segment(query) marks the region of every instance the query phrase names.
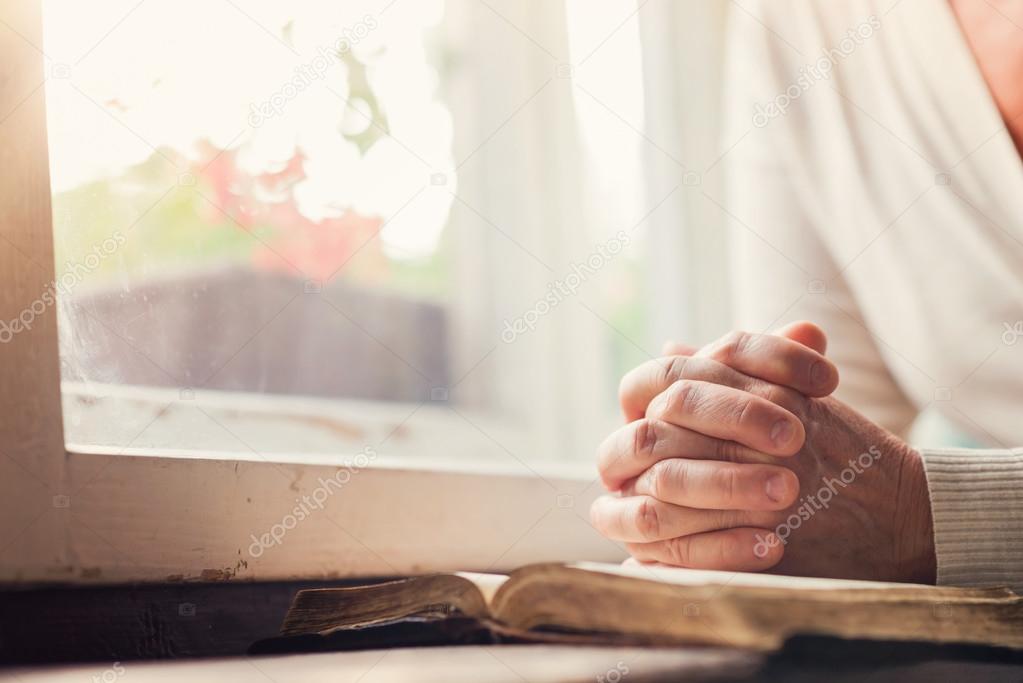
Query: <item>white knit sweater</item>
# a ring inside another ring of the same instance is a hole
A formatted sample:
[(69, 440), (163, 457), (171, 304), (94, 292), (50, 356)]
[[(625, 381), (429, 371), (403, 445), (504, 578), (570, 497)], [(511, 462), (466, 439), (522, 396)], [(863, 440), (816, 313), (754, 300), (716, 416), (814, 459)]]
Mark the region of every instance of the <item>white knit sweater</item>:
[(921, 411), (936, 412), (987, 450), (922, 448), (933, 510), (939, 583), (965, 585), (1007, 584), (1023, 590), (1023, 449), (1023, 393), (1023, 165), (946, 0), (741, 1), (733, 13), (726, 98), (725, 173), (727, 192), (720, 200), (731, 216), (739, 326), (766, 331), (793, 319), (817, 321), (829, 334), (829, 353), (843, 373), (838, 396), (884, 426), (902, 434)]

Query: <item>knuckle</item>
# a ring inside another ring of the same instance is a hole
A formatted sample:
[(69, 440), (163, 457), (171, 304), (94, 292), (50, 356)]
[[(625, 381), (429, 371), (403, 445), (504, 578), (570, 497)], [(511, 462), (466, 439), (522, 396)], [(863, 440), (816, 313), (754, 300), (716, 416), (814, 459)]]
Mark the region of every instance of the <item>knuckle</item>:
[(654, 464), (645, 472), (643, 476), (646, 480), (646, 488), (651, 496), (659, 498), (662, 494), (665, 476), (664, 471), (665, 466), (663, 461)]
[(757, 390), (754, 393), (771, 402), (782, 405), (788, 402), (789, 396), (789, 392), (781, 386), (764, 382), (758, 382)]
[(684, 567), (692, 566), (692, 537), (688, 536), (683, 536), (671, 539), (665, 542), (665, 549), (671, 564)]
[(655, 498), (663, 500), (670, 488), (681, 490), (685, 485), (685, 467), (671, 460), (663, 460), (656, 463), (648, 470), (650, 479), (648, 483), (650, 494)]
[(787, 387), (777, 385), (760, 381), (755, 386), (752, 392), (754, 394), (799, 415), (804, 414), (807, 406), (808, 399), (798, 392)]
[(713, 520), (716, 530), (727, 529), (745, 525), (748, 521), (749, 514), (744, 511), (736, 510), (719, 510)]
[(727, 365), (729, 365), (743, 354), (748, 347), (752, 336), (745, 332), (736, 330), (729, 333), (719, 342), (711, 355), (711, 357)]
[(653, 459), (655, 450), (659, 437), (656, 423), (646, 418), (641, 418), (635, 422), (633, 428), (632, 455), (636, 458), (642, 460), (649, 460)]
[(677, 355), (666, 359), (659, 359), (656, 361), (660, 369), (659, 375), (657, 379), (659, 387), (670, 386), (678, 381), (683, 379), (687, 376), (688, 368), (691, 364), (691, 357)]
[(721, 496), (723, 501), (729, 504), (733, 504), (736, 500), (739, 484), (738, 471), (736, 467), (723, 467), (715, 471), (712, 477), (712, 486)]
[(642, 537), (648, 539), (655, 539), (659, 537), (661, 526), (661, 522), (659, 517), (658, 504), (656, 500), (650, 497), (643, 497), (640, 502), (635, 512), (635, 526)]
[(757, 406), (757, 402), (755, 397), (751, 395), (747, 395), (741, 399), (734, 407), (734, 416), (735, 424), (740, 425), (748, 425), (754, 417), (754, 412)]
[(742, 446), (733, 441), (721, 439), (715, 439), (715, 459), (727, 462), (740, 462), (745, 452)]
[(700, 392), (699, 385), (691, 381), (682, 379), (673, 383), (669, 389), (666, 402), (666, 410), (673, 413), (686, 414), (695, 413), (698, 408), (700, 399)]

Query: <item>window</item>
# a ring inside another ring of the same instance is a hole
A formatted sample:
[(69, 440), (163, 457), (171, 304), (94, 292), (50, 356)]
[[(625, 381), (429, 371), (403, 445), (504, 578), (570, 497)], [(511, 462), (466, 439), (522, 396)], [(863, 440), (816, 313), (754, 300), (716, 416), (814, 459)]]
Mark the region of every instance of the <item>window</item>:
[[(0, 478), (9, 488), (0, 527), (0, 578), (27, 582), (248, 579), (398, 574), (432, 569), (506, 569), (529, 561), (623, 557), (587, 524), (588, 503), (599, 491), (592, 465), (593, 447), (619, 421), (615, 396), (619, 374), (656, 352), (667, 321), (681, 334), (697, 331), (677, 284), (716, 271), (708, 252), (677, 254), (690, 214), (681, 169), (669, 150), (699, 137), (674, 123), (683, 99), (704, 132), (713, 116), (711, 76), (700, 82), (699, 98), (676, 97), (667, 107), (647, 87), (675, 81), (652, 36), (668, 25), (720, 36), (720, 12), (633, 3), (450, 1), (168, 3), (160, 0), (82, 7), (67, 0), (37, 0), (0, 6), (0, 139), (9, 160), (9, 177), (0, 185)], [(714, 38), (688, 47), (699, 61), (716, 49)]]
[(67, 441), (71, 444), (174, 449), (331, 452), (368, 448), (417, 459), (434, 455), (517, 464), (590, 459), (596, 442), (616, 421), (615, 386), (622, 371), (642, 358), (643, 317), (641, 136), (620, 134), (624, 122), (639, 128), (643, 119), (638, 28), (634, 5), (484, 4), (472, 1), (330, 3), (216, 2), (112, 4), (97, 9), (66, 0), (45, 0), (48, 118)]

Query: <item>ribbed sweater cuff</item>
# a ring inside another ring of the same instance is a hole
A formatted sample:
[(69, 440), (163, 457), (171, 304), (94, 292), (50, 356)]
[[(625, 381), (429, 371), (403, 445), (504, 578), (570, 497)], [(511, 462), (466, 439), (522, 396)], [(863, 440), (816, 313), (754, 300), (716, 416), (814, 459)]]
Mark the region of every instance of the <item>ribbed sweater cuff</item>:
[(919, 449), (924, 461), (933, 517), (935, 550), (937, 561), (937, 584), (942, 585), (981, 586), (1006, 585), (1023, 595), (1023, 450)]

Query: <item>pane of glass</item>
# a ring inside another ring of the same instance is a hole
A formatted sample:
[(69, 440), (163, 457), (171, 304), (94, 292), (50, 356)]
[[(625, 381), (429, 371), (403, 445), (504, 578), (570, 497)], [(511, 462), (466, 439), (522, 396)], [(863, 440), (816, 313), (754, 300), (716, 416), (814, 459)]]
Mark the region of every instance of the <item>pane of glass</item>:
[(44, 0), (50, 147), (67, 439), (74, 445), (228, 451), (253, 456), (361, 451), (421, 458), (468, 458), (516, 467), (552, 460), (588, 460), (601, 436), (617, 421), (616, 386), (620, 372), (646, 358), (642, 219), (647, 212), (640, 164), (643, 118), (639, 33), (632, 3), (386, 0), (379, 2), (166, 1), (89, 3)]

